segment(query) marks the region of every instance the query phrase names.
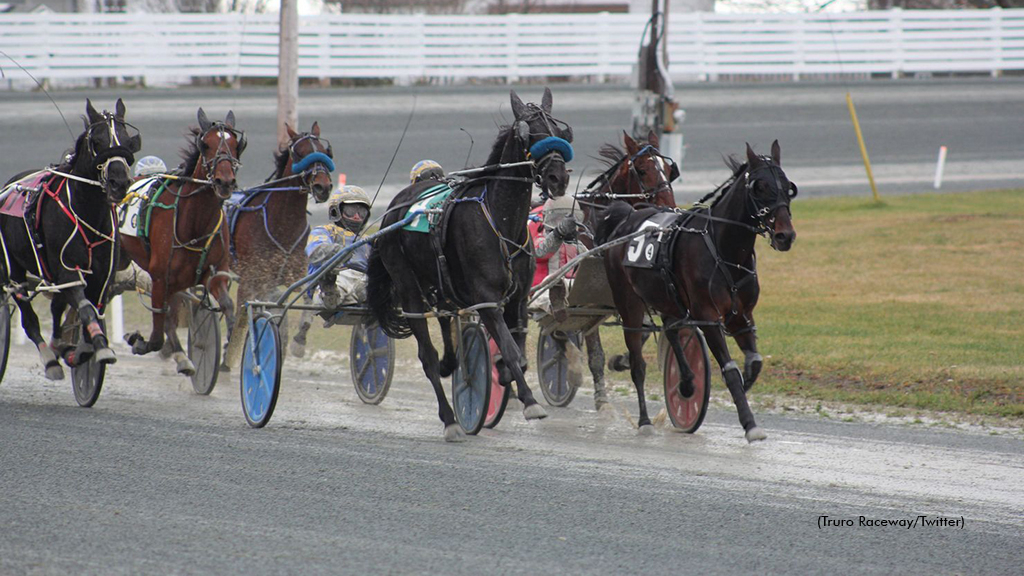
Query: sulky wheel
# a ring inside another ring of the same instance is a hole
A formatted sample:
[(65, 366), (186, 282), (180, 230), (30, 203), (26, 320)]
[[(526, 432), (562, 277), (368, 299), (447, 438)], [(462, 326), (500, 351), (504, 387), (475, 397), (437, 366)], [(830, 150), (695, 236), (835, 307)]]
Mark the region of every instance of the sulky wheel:
[(277, 325), (268, 313), (264, 312), (255, 316), (246, 338), (240, 373), (242, 406), (245, 417), (251, 427), (260, 428), (268, 423), (275, 408), (280, 386), (282, 359), (280, 338)]
[(395, 344), (377, 324), (368, 325), (361, 322), (353, 327), (350, 346), (350, 367), (353, 383), (358, 396), (364, 403), (376, 405), (382, 402), (388, 393), (394, 371), (395, 355)]
[[(572, 401), (578, 388), (569, 382), (568, 374), (569, 364), (565, 351), (565, 340), (560, 340), (551, 332), (539, 334), (537, 350), (537, 363), (540, 388), (548, 404), (557, 407), (565, 407)], [(580, 333), (574, 332), (569, 336), (579, 348), (582, 344), (582, 337)]]
[(0, 292), (0, 382), (2, 382), (4, 377), (8, 361), (11, 336), (11, 308), (12, 304), (6, 292)]
[(677, 429), (689, 433), (695, 432), (703, 422), (709, 401), (711, 372), (707, 346), (703, 334), (696, 328), (679, 329), (679, 340), (688, 365), (695, 375), (692, 394), (684, 397), (679, 390), (680, 372), (674, 353), (670, 347), (666, 350), (663, 370), (666, 405), (667, 411), (672, 423)]
[[(97, 401), (103, 385), (105, 374), (105, 364), (97, 362), (91, 357), (87, 362), (79, 366), (70, 368), (73, 391), (77, 403), (82, 407), (92, 407)], [(64, 333), (65, 341), (76, 347), (82, 336), (82, 327), (77, 318), (73, 321), (68, 321)], [(100, 319), (101, 329), (106, 332), (105, 323)], [(67, 314), (73, 314), (70, 310)]]
[(498, 348), (496, 343), (493, 338), (489, 338), (489, 350), (492, 358), (491, 371), (491, 389), (487, 412), (484, 423), (484, 428), (493, 429), (500, 421), (506, 408), (511, 392), (511, 383), (507, 386), (503, 386), (500, 381), (496, 364), (498, 355)]
[(195, 372), (191, 377), (192, 384), (195, 392), (201, 395), (210, 395), (217, 381), (221, 357), (221, 350), (220, 317), (219, 313), (207, 307), (201, 302), (191, 304), (188, 331), (188, 339), (187, 350), (188, 356), (195, 366)]
[(476, 323), (468, 323), (462, 328), (460, 351), (461, 358), (458, 366), (452, 376), (452, 394), (454, 411), (457, 420), (466, 433), (475, 434), (479, 432), (486, 418), (491, 392), (493, 364), (489, 348), (487, 335), (483, 327)]

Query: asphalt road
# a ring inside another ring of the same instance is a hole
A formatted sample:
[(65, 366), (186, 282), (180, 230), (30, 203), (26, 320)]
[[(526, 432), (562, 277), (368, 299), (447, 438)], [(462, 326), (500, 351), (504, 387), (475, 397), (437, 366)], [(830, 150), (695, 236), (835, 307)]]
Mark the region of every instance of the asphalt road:
[[(382, 406), (362, 406), (351, 387), (344, 360), (330, 353), (286, 362), (284, 387), (273, 422), (263, 430), (249, 430), (240, 412), (236, 378), (224, 378), (210, 397), (196, 397), (186, 379), (170, 376), (157, 359), (120, 356), (95, 409), (75, 408), (68, 382), (46, 383), (31, 349), (16, 346), (0, 397), (0, 574), (232, 573), (373, 574), (393, 573), (522, 574), (700, 573), (705, 574), (1019, 574), (1024, 558), (1024, 438), (1020, 433), (1000, 435), (858, 421), (758, 413), (769, 440), (748, 447), (730, 407), (713, 407), (703, 428), (691, 437), (661, 427), (653, 437), (638, 437), (632, 423), (635, 400), (617, 396), (613, 410), (594, 412), (584, 391), (569, 409), (551, 409), (548, 420), (529, 423), (512, 407), (499, 427), (458, 446), (444, 443), (432, 396), (413, 361), (399, 359), (400, 376)], [(928, 526), (862, 526), (859, 519), (911, 521), (919, 517), (963, 519), (963, 528)], [(853, 526), (819, 528), (819, 518), (852, 520)]]
[[(721, 160), (722, 155), (743, 153), (745, 141), (766, 153), (773, 139), (781, 141), (784, 167), (805, 196), (870, 193), (845, 101), (846, 91), (852, 92), (882, 195), (931, 190), (939, 147), (945, 145), (949, 151), (942, 190), (1024, 186), (1024, 79), (984, 79), (948, 81), (881, 81), (856, 83), (692, 84), (677, 86), (677, 96), (688, 114), (683, 127), (687, 151), (677, 192), (681, 200), (693, 200), (729, 176)], [(508, 87), (412, 87), (383, 89), (308, 89), (300, 94), (300, 125), (307, 130), (315, 119), (334, 144), (339, 169), (352, 182), (374, 192), (384, 176), (415, 100), (415, 115), (386, 181), (382, 198), (387, 198), (402, 187), (411, 165), (422, 158), (434, 158), (450, 170), (464, 166), (473, 136), (470, 164), (483, 162), (496, 134), (495, 126), (509, 118)], [(212, 118), (221, 118), (232, 108), (250, 140), (241, 175), (242, 184), (254, 185), (271, 173), (276, 121), (276, 96), (273, 90), (170, 90), (74, 91), (53, 94), (76, 134), (80, 131), (85, 97), (91, 97), (97, 107), (112, 109), (117, 95), (126, 99), (129, 120), (142, 130), (145, 154), (157, 154), (174, 166), (186, 127), (196, 122), (196, 108), (202, 105)], [(578, 159), (572, 163), (577, 176), (598, 173), (599, 163), (591, 158), (602, 142), (615, 141), (630, 124), (633, 93), (628, 87), (554, 85), (554, 115), (573, 126)], [(18, 171), (55, 160), (72, 139), (51, 103), (40, 93), (0, 93), (0, 123), (3, 127), (0, 175), (6, 179)], [(526, 100), (539, 101), (541, 86), (520, 86), (516, 88)]]

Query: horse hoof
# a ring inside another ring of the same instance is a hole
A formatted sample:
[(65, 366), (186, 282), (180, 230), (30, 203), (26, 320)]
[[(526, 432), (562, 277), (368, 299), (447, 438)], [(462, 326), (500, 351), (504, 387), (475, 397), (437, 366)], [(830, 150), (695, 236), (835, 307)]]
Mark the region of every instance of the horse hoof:
[(231, 370), (230, 366), (224, 363), (222, 363), (219, 367), (219, 371), (223, 373), (229, 373)]
[(444, 432), (445, 441), (454, 443), (459, 442), (464, 442), (467, 440), (467, 436), (460, 425), (456, 423), (457, 424), (452, 424), (445, 427)]
[(653, 436), (655, 433), (655, 427), (651, 424), (646, 424), (639, 427), (638, 431), (638, 435), (643, 436)]
[(289, 350), (292, 356), (298, 358), (303, 358), (305, 354), (305, 345), (301, 344), (297, 342), (293, 341), (290, 346)]
[(176, 369), (178, 374), (190, 377), (196, 373), (195, 367), (191, 360), (182, 352), (175, 352), (173, 356), (176, 363)]
[(54, 365), (50, 366), (45, 369), (45, 375), (48, 380), (57, 381), (64, 379), (64, 372), (62, 368), (58, 363)]
[(115, 354), (113, 350), (109, 348), (102, 348), (95, 352), (94, 357), (96, 361), (102, 364), (112, 364), (116, 363), (117, 359)]
[(760, 428), (756, 426), (745, 432), (745, 437), (749, 444), (758, 441), (762, 441), (767, 438), (767, 434), (760, 429)]
[(546, 418), (547, 416), (546, 412), (537, 402), (531, 405), (524, 408), (523, 412), (526, 420), (541, 419)]

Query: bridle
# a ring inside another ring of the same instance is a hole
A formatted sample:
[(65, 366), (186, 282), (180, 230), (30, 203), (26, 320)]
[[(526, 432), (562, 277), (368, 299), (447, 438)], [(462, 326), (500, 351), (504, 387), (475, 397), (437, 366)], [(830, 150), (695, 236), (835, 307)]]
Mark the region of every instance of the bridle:
[[(309, 193), (312, 188), (312, 183), (318, 174), (330, 174), (336, 169), (333, 159), (333, 147), (329, 141), (309, 133), (304, 133), (290, 143), (288, 148), (289, 158), (292, 162), (291, 167), (293, 174), (276, 180), (266, 182), (265, 184), (278, 183), (297, 178), (301, 178), (302, 186), (297, 189)], [(310, 143), (313, 151), (303, 156), (297, 152), (297, 146), (307, 139)], [(327, 152), (320, 152), (321, 148)]]
[[(573, 137), (572, 128), (565, 122), (554, 118), (545, 109), (530, 103), (526, 105), (529, 113), (516, 121), (514, 128), (514, 134), (523, 147), (524, 157), (530, 162), (531, 174), (530, 181), (540, 188), (542, 197), (548, 197), (547, 184), (542, 177), (552, 162), (560, 163), (563, 167), (573, 159), (574, 153), (571, 144)], [(547, 129), (546, 134), (535, 134), (531, 132), (529, 122), (539, 117)], [(541, 136), (540, 140), (532, 144), (529, 143), (534, 136)], [(563, 134), (565, 138), (559, 137), (554, 134)]]
[[(790, 201), (797, 196), (798, 192), (797, 186), (790, 181), (788, 189), (783, 187), (782, 180), (785, 176), (781, 168), (768, 157), (762, 156), (763, 164), (752, 170), (748, 169), (744, 174), (744, 186), (750, 210), (751, 217), (755, 222), (755, 232), (760, 235), (769, 236), (774, 224), (778, 210), (784, 208), (790, 212)], [(772, 183), (771, 192), (767, 198), (755, 193), (755, 186), (758, 181), (767, 181)], [(762, 172), (768, 172), (768, 178), (756, 176)]]
[[(601, 206), (592, 202), (587, 202), (583, 199), (604, 199), (613, 200), (631, 198), (640, 199), (647, 202), (653, 202), (661, 192), (666, 190), (672, 193), (672, 182), (679, 177), (679, 168), (672, 159), (664, 155), (654, 146), (650, 144), (645, 144), (635, 153), (631, 155), (626, 154), (610, 166), (587, 186), (584, 190), (576, 195), (581, 204), (593, 207)], [(619, 194), (600, 191), (607, 185), (609, 190), (624, 162), (628, 165), (627, 171), (632, 174), (640, 190), (638, 194), (631, 193)], [(665, 178), (654, 188), (649, 188), (645, 185), (637, 167), (637, 160), (644, 156), (649, 156)], [(664, 164), (670, 167), (667, 175), (663, 169)]]
[[(210, 127), (196, 135), (196, 148), (202, 153), (206, 136), (217, 130), (220, 136), (217, 147), (213, 156), (200, 162), (207, 178), (211, 178), (217, 166), (224, 162), (229, 162), (234, 173), (241, 168), (242, 164), (239, 158), (247, 145), (247, 141), (244, 132), (222, 122), (214, 122)], [(228, 143), (233, 136), (237, 141), (237, 157), (232, 153)]]
[[(139, 133), (137, 128), (108, 112), (104, 111), (102, 115), (102, 119), (89, 125), (85, 133), (86, 148), (99, 175), (99, 179), (95, 184), (104, 189), (107, 187), (109, 166), (114, 163), (122, 164), (126, 173), (130, 173), (130, 166), (135, 162), (133, 146), (140, 145), (141, 141), (135, 138)], [(93, 143), (93, 133), (101, 128), (108, 130), (108, 145), (106, 149), (97, 152)], [(123, 143), (117, 133), (117, 124), (121, 125), (128, 136), (127, 141)], [(134, 135), (129, 133), (133, 131)]]

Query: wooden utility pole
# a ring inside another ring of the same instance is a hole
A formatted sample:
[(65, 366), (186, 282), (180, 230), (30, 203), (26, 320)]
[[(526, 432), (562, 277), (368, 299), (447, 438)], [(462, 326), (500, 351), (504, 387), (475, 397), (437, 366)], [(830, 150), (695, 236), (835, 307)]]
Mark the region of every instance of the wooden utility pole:
[(297, 0), (281, 0), (279, 40), (278, 112), (277, 117), (277, 132), (279, 145), (284, 145), (289, 139), (284, 125), (286, 122), (294, 128), (298, 127), (298, 21)]

